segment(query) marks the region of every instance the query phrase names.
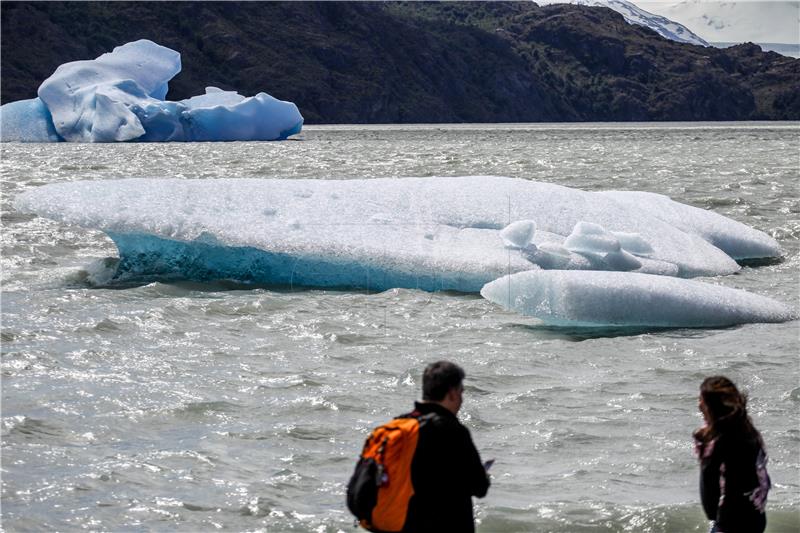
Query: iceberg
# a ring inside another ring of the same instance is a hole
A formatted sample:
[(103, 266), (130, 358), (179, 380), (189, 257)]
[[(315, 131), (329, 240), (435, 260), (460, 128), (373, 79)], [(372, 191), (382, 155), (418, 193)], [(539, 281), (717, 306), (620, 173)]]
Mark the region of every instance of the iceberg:
[(50, 113), (47, 108), (39, 98), (10, 102), (0, 107), (0, 139), (4, 142), (59, 142), (63, 140), (55, 130)]
[(205, 94), (177, 102), (165, 100), (169, 82), (181, 69), (180, 53), (147, 40), (140, 40), (117, 47), (93, 60), (77, 61), (61, 65), (39, 88), (37, 98), (6, 104), (0, 108), (0, 140), (28, 142), (98, 142), (231, 141), (278, 140), (300, 132), (304, 121), (295, 104), (279, 100), (263, 92), (251, 97), (243, 96), (234, 91), (225, 91), (212, 87), (207, 88)]
[(483, 297), (507, 309), (538, 318), (548, 325), (574, 327), (597, 327), (620, 326), (643, 327), (722, 327), (754, 322), (783, 322), (796, 318), (790, 309), (780, 302), (745, 291), (693, 280), (637, 273), (596, 271), (586, 272), (559, 270), (524, 272), (505, 276), (485, 285), (480, 292)]
[[(536, 269), (616, 270), (684, 277), (732, 274), (741, 268), (731, 257), (701, 237), (704, 232), (682, 230), (657, 217), (651, 207), (618, 201), (608, 195), (528, 180), (486, 176), (451, 178), (386, 178), (341, 180), (217, 179), (131, 179), (58, 183), (29, 190), (15, 199), (16, 209), (107, 233), (120, 250), (117, 278), (230, 279), (247, 282), (382, 290), (395, 287), (476, 292), (485, 284), (504, 275)], [(742, 249), (753, 249), (749, 241), (769, 242), (772, 238), (725, 217), (718, 236)], [(769, 250), (781, 253), (776, 242)], [(689, 213), (702, 210), (685, 206)]]

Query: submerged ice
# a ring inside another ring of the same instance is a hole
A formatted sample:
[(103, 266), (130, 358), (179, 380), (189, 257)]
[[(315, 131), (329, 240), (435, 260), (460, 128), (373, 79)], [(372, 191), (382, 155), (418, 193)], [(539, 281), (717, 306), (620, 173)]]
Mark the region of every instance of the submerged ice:
[(0, 107), (0, 136), (3, 141), (37, 142), (200, 141), (235, 141), (283, 139), (301, 130), (303, 119), (294, 103), (278, 100), (263, 92), (249, 98), (234, 92), (208, 87), (205, 94), (180, 101), (165, 101), (168, 83), (181, 69), (180, 53), (147, 40), (139, 40), (118, 47), (94, 60), (76, 61), (61, 65), (38, 89), (38, 98), (11, 103)]

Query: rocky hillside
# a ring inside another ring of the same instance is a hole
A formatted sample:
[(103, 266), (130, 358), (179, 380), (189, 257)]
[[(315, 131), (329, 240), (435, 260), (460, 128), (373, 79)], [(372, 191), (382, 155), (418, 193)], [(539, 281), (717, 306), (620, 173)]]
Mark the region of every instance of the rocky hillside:
[(122, 43), (145, 37), (182, 53), (183, 71), (173, 80), (168, 98), (179, 99), (200, 93), (208, 84), (250, 95), (262, 90), (297, 103), (308, 123), (472, 122), (800, 119), (800, 60), (762, 52), (753, 44), (720, 50), (668, 41), (647, 28), (629, 25), (611, 9), (564, 5), (538, 6), (531, 2), (485, 3), (251, 2), (1, 2), (2, 103), (35, 96), (39, 84), (62, 62), (95, 57)]

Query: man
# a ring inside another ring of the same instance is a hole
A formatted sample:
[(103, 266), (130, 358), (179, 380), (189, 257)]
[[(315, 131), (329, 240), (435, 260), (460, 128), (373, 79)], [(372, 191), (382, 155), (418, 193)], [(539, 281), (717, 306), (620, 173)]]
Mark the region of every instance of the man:
[(415, 403), (414, 416), (422, 416), (417, 446), (411, 466), (411, 476), (414, 492), (409, 504), (407, 516), (403, 531), (408, 533), (433, 532), (439, 533), (454, 532), (475, 532), (471, 496), (484, 497), (490, 485), (488, 474), (472, 441), (469, 430), (459, 422), (456, 416), (462, 404), (464, 372), (462, 368), (448, 361), (440, 361), (431, 364), (425, 369), (422, 382), (423, 400)]

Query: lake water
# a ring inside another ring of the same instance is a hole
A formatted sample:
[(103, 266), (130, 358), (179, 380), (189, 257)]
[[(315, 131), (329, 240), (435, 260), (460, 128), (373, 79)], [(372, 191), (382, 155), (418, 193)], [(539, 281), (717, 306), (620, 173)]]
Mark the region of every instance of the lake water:
[(299, 139), (280, 143), (66, 145), (2, 144), (2, 521), (6, 531), (80, 530), (129, 531), (355, 531), (344, 503), (344, 489), (368, 429), (407, 409), (419, 394), (421, 369), (430, 361), (445, 357), (461, 363), (468, 373), (462, 417), (484, 458), (496, 458), (490, 495), (475, 504), (480, 532), (544, 531), (705, 531), (690, 435), (700, 423), (696, 398), (700, 381), (710, 374), (726, 374), (750, 394), (750, 413), (767, 442), (773, 486), (768, 505), (768, 531), (800, 531), (800, 332), (798, 322), (748, 325), (726, 329), (586, 332), (542, 328), (533, 320), (503, 311), (476, 295), (391, 290), (381, 293), (253, 287), (231, 284), (162, 283), (96, 288), (87, 279), (117, 252), (104, 234), (17, 213), (10, 204), (17, 193), (46, 183), (131, 177), (216, 178), (220, 177), (319, 178), (496, 174), (544, 181), (591, 190), (622, 189), (654, 191), (692, 205), (713, 210), (769, 233), (783, 245), (785, 261), (744, 270), (716, 281), (779, 299), (797, 310), (800, 275), (800, 125), (760, 123), (386, 126), (308, 126)]

